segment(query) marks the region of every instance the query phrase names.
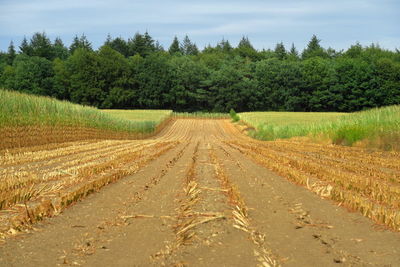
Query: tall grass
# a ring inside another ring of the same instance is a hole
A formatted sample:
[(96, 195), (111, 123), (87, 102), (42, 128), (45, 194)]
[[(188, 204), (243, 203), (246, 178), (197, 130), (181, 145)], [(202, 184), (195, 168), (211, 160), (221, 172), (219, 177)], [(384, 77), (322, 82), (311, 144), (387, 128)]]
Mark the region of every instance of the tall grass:
[(195, 118), (214, 119), (229, 119), (230, 117), (231, 116), (227, 113), (217, 113), (199, 112), (191, 112), (193, 113), (185, 112), (174, 112), (173, 115), (174, 117), (183, 118)]
[(156, 127), (159, 121), (134, 121), (120, 118), (91, 107), (74, 104), (66, 101), (61, 101), (47, 97), (35, 96), (12, 91), (0, 90), (0, 128), (4, 127), (23, 126), (68, 126), (100, 129), (123, 132), (142, 133), (151, 133)]
[(400, 141), (400, 106), (388, 106), (390, 107), (377, 108), (365, 111), (347, 114), (335, 113), (281, 113), (271, 112), (257, 113), (242, 113), (241, 118), (247, 123), (257, 128), (251, 135), (257, 139), (266, 140), (274, 140), (282, 138), (289, 138), (299, 136), (310, 136), (314, 138), (328, 137), (333, 143), (347, 145), (352, 145), (360, 141), (366, 140), (382, 148), (391, 149)]

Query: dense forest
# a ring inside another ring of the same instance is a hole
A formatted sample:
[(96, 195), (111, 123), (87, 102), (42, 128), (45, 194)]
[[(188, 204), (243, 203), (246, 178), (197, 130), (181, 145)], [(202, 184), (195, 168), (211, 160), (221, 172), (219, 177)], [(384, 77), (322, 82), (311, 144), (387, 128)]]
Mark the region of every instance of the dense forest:
[(209, 45), (201, 50), (186, 36), (181, 42), (175, 37), (169, 48), (165, 49), (147, 33), (136, 33), (133, 38), (126, 40), (109, 36), (99, 50), (94, 50), (85, 35), (75, 37), (71, 45), (67, 48), (59, 37), (52, 42), (44, 33), (35, 33), (30, 40), (24, 39), (17, 49), (11, 41), (8, 51), (0, 53), (0, 88), (15, 90), (40, 95), (45, 95), (101, 108), (121, 108), (172, 109), (178, 111), (211, 111), (226, 112), (232, 108), (238, 111), (273, 110), (298, 111), (336, 111), (349, 112), (387, 105), (400, 104), (400, 51), (385, 50), (374, 44), (365, 47), (357, 43), (344, 51), (337, 51), (331, 48), (326, 49), (322, 47), (318, 38), (314, 34), (304, 50), (299, 52), (294, 45), (287, 49), (282, 43), (277, 43), (274, 49), (260, 51), (255, 49), (247, 37), (243, 37), (237, 47), (233, 47), (228, 40), (223, 40), (214, 46)]

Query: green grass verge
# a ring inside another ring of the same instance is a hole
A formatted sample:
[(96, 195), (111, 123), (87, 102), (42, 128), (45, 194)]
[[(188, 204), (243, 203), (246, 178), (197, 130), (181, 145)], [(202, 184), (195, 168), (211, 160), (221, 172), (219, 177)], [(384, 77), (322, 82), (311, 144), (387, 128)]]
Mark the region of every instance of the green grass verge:
[(84, 106), (75, 104), (65, 101), (60, 101), (52, 98), (30, 95), (17, 92), (0, 89), (0, 127), (31, 126), (62, 126), (83, 127), (122, 132), (137, 133), (150, 133), (154, 131), (159, 122), (158, 120), (129, 120), (112, 115), (92, 107)]
[(394, 142), (399, 142), (400, 132), (400, 106), (391, 106), (387, 107), (379, 108), (347, 114), (339, 113), (319, 113), (285, 112), (259, 112), (241, 113), (240, 118), (257, 129), (250, 134), (255, 138), (263, 140), (274, 140), (282, 138), (289, 138), (299, 136), (326, 137), (336, 144), (351, 145), (359, 141), (368, 140), (375, 143), (380, 142), (379, 146), (388, 149), (393, 148)]

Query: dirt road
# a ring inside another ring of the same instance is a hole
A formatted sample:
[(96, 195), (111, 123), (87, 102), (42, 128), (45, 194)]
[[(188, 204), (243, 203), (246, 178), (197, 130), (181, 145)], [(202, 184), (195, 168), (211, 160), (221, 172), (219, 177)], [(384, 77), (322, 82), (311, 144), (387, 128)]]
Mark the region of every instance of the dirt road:
[[(356, 157), (361, 153), (368, 153), (357, 149), (345, 148), (339, 152), (334, 147), (292, 142), (279, 142), (263, 143), (249, 139), (226, 120), (193, 120), (185, 119), (175, 121), (152, 140), (141, 141), (75, 142), (59, 147), (46, 147), (46, 157), (39, 148), (24, 159), (22, 155), (11, 163), (2, 162), (7, 171), (17, 167), (24, 168), (26, 172), (37, 171), (39, 175), (43, 175), (77, 160), (85, 169), (90, 162), (103, 162), (115, 152), (122, 157), (113, 159), (123, 163), (113, 165), (113, 170), (132, 166), (132, 161), (140, 162), (129, 175), (105, 187), (65, 210), (59, 215), (34, 224), (34, 228), (28, 233), (9, 238), (0, 247), (0, 266), (247, 266), (400, 266), (400, 234), (386, 229), (357, 212), (352, 212), (332, 200), (322, 199), (326, 190), (318, 190), (316, 183), (301, 186), (294, 183), (295, 172), (323, 181), (326, 176), (350, 173), (355, 177), (399, 178), (398, 157), (389, 153), (371, 153), (366, 157)], [(282, 174), (293, 172), (293, 176), (281, 177), (266, 168)], [(37, 159), (32, 164), (23, 165), (32, 158)], [(317, 173), (318, 166), (324, 174)]]

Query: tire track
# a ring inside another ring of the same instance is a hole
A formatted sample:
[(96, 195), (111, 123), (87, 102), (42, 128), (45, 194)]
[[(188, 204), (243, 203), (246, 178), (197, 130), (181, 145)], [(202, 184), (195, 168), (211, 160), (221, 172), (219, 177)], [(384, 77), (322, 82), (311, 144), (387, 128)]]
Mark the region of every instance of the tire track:
[(215, 174), (220, 183), (222, 188), (226, 190), (226, 195), (229, 201), (232, 211), (233, 222), (233, 227), (247, 233), (250, 239), (256, 246), (254, 250), (254, 255), (262, 266), (281, 266), (278, 262), (278, 258), (266, 244), (265, 239), (265, 234), (262, 233), (253, 226), (250, 220), (248, 212), (248, 208), (237, 186), (233, 184), (227, 175), (225, 170), (218, 159), (213, 149), (210, 149), (210, 155), (211, 161), (215, 167)]

